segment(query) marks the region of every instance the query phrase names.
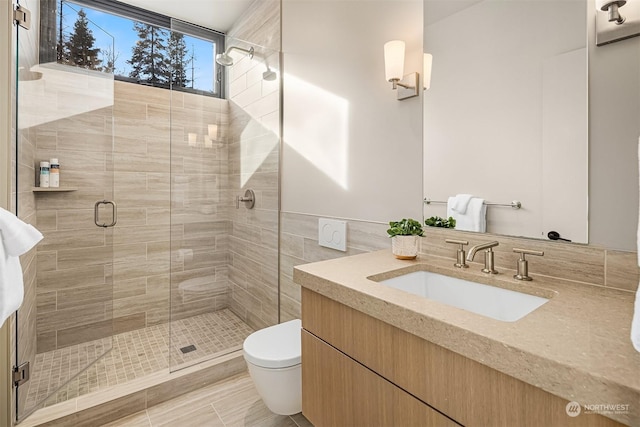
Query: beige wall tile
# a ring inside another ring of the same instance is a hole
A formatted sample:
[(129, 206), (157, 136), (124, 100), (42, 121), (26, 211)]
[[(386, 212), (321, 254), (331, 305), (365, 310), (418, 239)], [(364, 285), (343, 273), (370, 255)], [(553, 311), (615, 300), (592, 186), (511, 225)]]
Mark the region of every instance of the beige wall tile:
[(37, 278), (38, 289), (47, 291), (73, 288), (79, 286), (106, 284), (105, 266), (92, 266), (87, 268), (75, 268), (66, 270), (46, 271), (39, 274)]
[[(499, 235), (474, 233), (440, 229), (429, 228), (421, 243), (421, 252), (430, 255), (444, 256), (455, 259), (456, 255), (456, 246), (447, 244), (443, 241), (447, 238), (455, 238), (469, 241), (470, 246), (480, 243), (495, 240), (501, 244), (494, 249), (496, 265), (504, 269), (514, 270), (519, 256), (513, 252), (513, 248), (523, 248), (544, 251), (544, 257), (529, 256), (529, 274), (533, 277), (538, 274), (558, 277), (571, 280), (604, 286), (605, 253), (603, 249), (591, 246), (540, 240), (509, 237)], [(480, 259), (477, 259), (478, 263), (484, 262)]]
[(57, 211), (53, 210), (38, 210), (36, 216), (37, 217), (36, 222), (37, 228), (42, 231), (47, 230), (56, 230), (57, 226)]
[(119, 99), (114, 103), (113, 112), (114, 117), (119, 118), (124, 118), (143, 121), (147, 120), (147, 107), (146, 100), (142, 99), (135, 97), (137, 98), (128, 98), (135, 101), (130, 101), (123, 99)]
[[(93, 229), (77, 230), (51, 231), (43, 231), (44, 238), (37, 247), (41, 251), (50, 251), (60, 247), (66, 248), (70, 250), (75, 249), (81, 249), (87, 251), (90, 249), (104, 248), (105, 242), (105, 231), (101, 228), (94, 227)], [(59, 253), (58, 259), (59, 263), (61, 258)], [(67, 259), (65, 254), (65, 260)]]
[(113, 298), (114, 300), (138, 296), (145, 295), (146, 291), (147, 283), (147, 276), (128, 280), (115, 280), (113, 286)]
[(74, 131), (58, 130), (58, 136), (57, 147), (58, 151), (82, 151), (99, 152), (103, 153), (112, 151), (112, 143), (113, 145), (112, 135), (103, 133), (96, 133), (91, 136), (91, 138), (88, 138), (84, 129)]
[(110, 246), (97, 246), (78, 249), (62, 250), (57, 250), (57, 268), (61, 270), (86, 267), (86, 266), (103, 265), (109, 264), (113, 262), (113, 248)]
[(47, 332), (98, 322), (106, 319), (107, 315), (105, 309), (105, 305), (101, 303), (89, 304), (71, 309), (61, 310), (51, 313), (37, 313), (37, 321), (38, 331)]
[[(56, 331), (43, 332), (39, 331), (37, 333), (37, 353), (42, 353), (57, 349)], [(34, 360), (33, 358), (29, 360)]]
[(103, 303), (113, 300), (113, 285), (100, 285), (85, 287), (76, 287), (72, 289), (62, 290), (57, 291), (57, 306), (58, 310), (84, 306), (88, 304)]
[(124, 135), (117, 133), (114, 137), (114, 152), (119, 153), (126, 153), (147, 154), (147, 143), (145, 138), (130, 138)]
[(57, 262), (57, 251), (51, 251), (49, 252), (37, 252), (37, 272), (40, 273), (46, 271), (52, 271), (56, 270)]
[(145, 225), (147, 224), (147, 215), (148, 209), (143, 207), (137, 208), (128, 208), (118, 205), (118, 225), (125, 227), (131, 227)]
[(96, 226), (94, 220), (94, 213), (93, 204), (96, 200), (89, 206), (84, 206), (83, 208), (69, 209), (62, 208), (57, 210), (58, 224), (58, 231), (67, 230), (82, 230), (80, 229), (96, 230)]
[(41, 292), (37, 293), (36, 297), (37, 305), (37, 312), (42, 313), (50, 312), (56, 310), (56, 300), (57, 294), (54, 290), (50, 292)]
[(112, 336), (114, 332), (114, 324), (112, 319), (102, 321), (84, 324), (78, 326), (67, 328), (62, 328), (57, 330), (57, 348), (62, 348), (71, 346), (85, 342), (96, 340)]
[(606, 252), (606, 286), (626, 290), (633, 291), (637, 290), (640, 277), (638, 263), (638, 257), (636, 252), (627, 252), (608, 250)]

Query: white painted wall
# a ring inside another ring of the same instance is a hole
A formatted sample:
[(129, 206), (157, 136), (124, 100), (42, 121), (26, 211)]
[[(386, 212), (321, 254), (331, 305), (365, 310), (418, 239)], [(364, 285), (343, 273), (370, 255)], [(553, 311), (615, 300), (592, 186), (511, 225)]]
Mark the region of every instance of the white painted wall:
[(384, 77), (383, 45), (388, 40), (401, 39), (407, 43), (405, 73), (421, 70), (422, 61), (422, 1), (409, 0), (365, 1), (283, 0), (284, 103), (283, 107), (284, 133), (282, 193), (282, 211), (383, 222), (404, 217), (421, 218), (422, 156), (422, 107), (420, 98), (399, 101)]

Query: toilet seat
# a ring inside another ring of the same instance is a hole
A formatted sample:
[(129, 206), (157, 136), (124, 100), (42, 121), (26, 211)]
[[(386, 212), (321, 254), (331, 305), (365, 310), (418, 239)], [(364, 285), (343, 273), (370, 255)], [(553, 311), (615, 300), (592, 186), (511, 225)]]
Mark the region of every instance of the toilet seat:
[(301, 363), (301, 319), (297, 319), (269, 327), (255, 332), (245, 339), (243, 346), (244, 354), (246, 361), (260, 367), (274, 369), (291, 367)]

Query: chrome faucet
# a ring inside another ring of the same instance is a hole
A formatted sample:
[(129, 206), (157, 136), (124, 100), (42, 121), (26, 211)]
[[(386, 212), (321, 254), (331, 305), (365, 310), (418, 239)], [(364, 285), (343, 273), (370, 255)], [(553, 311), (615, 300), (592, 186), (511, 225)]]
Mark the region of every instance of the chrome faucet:
[(518, 248), (513, 248), (513, 252), (521, 254), (517, 264), (517, 274), (512, 277), (518, 280), (529, 281), (533, 280), (528, 274), (528, 260), (525, 259), (525, 255), (529, 255), (544, 256), (544, 251), (531, 250)]
[(490, 242), (476, 245), (470, 248), (467, 258), (467, 261), (472, 262), (478, 250), (486, 250), (485, 253), (484, 267), (481, 271), (488, 274), (498, 274), (498, 270), (495, 270), (494, 259), (494, 253), (492, 248), (499, 245), (499, 241), (494, 241)]
[(465, 261), (465, 254), (464, 245), (468, 245), (468, 241), (459, 240), (453, 239), (446, 239), (445, 242), (447, 243), (460, 245), (457, 251), (457, 262), (453, 265), (458, 268), (469, 268)]

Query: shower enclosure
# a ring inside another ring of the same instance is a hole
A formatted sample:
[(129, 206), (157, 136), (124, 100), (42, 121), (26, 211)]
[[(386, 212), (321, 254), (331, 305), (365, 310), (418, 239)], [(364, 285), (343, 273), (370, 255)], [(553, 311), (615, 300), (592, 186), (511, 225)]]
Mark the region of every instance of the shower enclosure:
[[(280, 113), (279, 51), (229, 37), (223, 44), (236, 47), (233, 65), (214, 65), (210, 71), (218, 86), (226, 76), (227, 100), (172, 85), (168, 88), (154, 87), (114, 76), (113, 67), (94, 67), (63, 59), (47, 41), (58, 39), (62, 10), (71, 10), (80, 15), (87, 1), (20, 0), (20, 6), (31, 11), (31, 29), (16, 26), (16, 83), (13, 212), (42, 231), (46, 238), (21, 261), (25, 275), (25, 301), (15, 317), (15, 345), (11, 356), (16, 366), (29, 365), (30, 379), (15, 386), (16, 419), (21, 420), (37, 409), (162, 371), (172, 372), (239, 349), (245, 337), (255, 329), (278, 323), (278, 241)], [(38, 187), (38, 164), (58, 157), (61, 167), (60, 188)], [(171, 19), (163, 30), (176, 33), (188, 32), (189, 24)], [(87, 29), (108, 39), (109, 28), (86, 20)], [(250, 188), (255, 196), (255, 207), (236, 200)], [(214, 43), (214, 56), (226, 47), (218, 41)], [(242, 54), (241, 48), (255, 52), (251, 57)], [(57, 12), (46, 15), (47, 8)]]

